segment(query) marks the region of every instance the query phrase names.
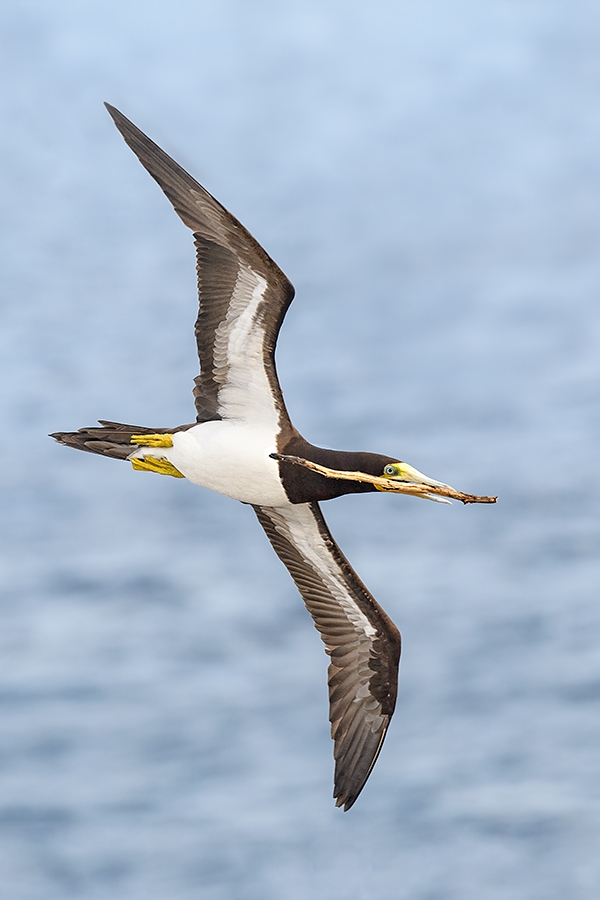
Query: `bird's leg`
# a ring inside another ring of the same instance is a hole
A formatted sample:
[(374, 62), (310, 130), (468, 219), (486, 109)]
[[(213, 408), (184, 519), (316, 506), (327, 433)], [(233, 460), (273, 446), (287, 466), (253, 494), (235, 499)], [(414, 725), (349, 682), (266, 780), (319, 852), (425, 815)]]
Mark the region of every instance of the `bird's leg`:
[[(149, 471), (164, 475), (169, 475), (173, 477), (182, 478), (186, 477), (170, 462), (166, 459), (148, 455), (141, 456), (143, 457), (132, 456), (128, 457), (134, 470), (141, 471)], [(173, 445), (173, 438), (172, 434), (168, 434), (150, 433), (152, 434), (132, 435), (129, 442), (140, 447), (159, 448), (171, 448)]]
[(186, 477), (167, 460), (146, 456), (142, 458), (131, 457), (130, 461), (134, 470), (141, 471), (149, 471), (164, 475), (169, 475), (173, 477), (182, 478)]
[(130, 442), (139, 446), (160, 447), (167, 447), (169, 448), (173, 446), (173, 434), (151, 433), (149, 434), (131, 435)]

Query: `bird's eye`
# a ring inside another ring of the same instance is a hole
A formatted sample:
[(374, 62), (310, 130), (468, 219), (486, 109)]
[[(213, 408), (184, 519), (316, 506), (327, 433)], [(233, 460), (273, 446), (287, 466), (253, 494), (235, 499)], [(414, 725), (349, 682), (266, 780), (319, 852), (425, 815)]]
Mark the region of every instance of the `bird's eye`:
[(397, 473), (395, 467), (389, 464), (385, 466), (384, 471), (384, 475), (389, 476), (395, 476)]

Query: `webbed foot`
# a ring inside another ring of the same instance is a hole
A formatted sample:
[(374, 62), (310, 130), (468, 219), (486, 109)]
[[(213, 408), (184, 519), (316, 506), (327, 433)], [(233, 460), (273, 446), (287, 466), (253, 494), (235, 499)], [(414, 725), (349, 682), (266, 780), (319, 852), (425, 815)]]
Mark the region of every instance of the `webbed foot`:
[(179, 478), (186, 477), (167, 460), (150, 457), (139, 458), (133, 457), (130, 461), (134, 470), (143, 471), (151, 471), (163, 475), (168, 475)]
[(149, 433), (151, 434), (131, 435), (130, 443), (140, 445), (138, 446), (159, 447), (167, 447), (169, 448), (173, 446), (173, 434)]

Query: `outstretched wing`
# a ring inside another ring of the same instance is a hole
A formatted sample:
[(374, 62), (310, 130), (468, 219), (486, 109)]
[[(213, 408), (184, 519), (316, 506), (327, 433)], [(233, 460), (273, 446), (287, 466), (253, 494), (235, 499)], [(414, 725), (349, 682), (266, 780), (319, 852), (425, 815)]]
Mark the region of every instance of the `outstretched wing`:
[(378, 757), (395, 706), (401, 644), (398, 630), (357, 576), (333, 539), (318, 505), (311, 503), (279, 508), (254, 507), (259, 520), (276, 552), (289, 571), (321, 636), (331, 660), (328, 673), (331, 731), (334, 742), (335, 771), (334, 790), (337, 805), (349, 809), (358, 797)]
[(197, 250), (199, 312), (195, 328), (201, 373), (195, 380), (196, 386), (194, 392), (198, 422), (222, 418), (234, 418), (277, 427), (287, 416), (275, 369), (274, 350), (280, 326), (294, 295), (294, 288), (276, 264), (244, 227), (193, 178), (114, 107), (105, 104), (124, 139), (150, 174), (159, 184), (185, 225), (193, 231)]

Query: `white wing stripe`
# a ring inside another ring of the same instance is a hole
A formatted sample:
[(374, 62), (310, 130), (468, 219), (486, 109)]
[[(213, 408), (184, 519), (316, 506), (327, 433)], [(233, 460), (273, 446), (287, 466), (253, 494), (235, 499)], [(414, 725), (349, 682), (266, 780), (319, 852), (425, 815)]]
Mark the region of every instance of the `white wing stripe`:
[[(341, 605), (346, 616), (358, 633), (365, 635), (365, 644), (369, 643), (368, 639), (376, 636), (377, 632), (367, 617), (361, 612), (353, 598), (349, 594), (347, 587), (340, 575), (333, 559), (322, 552), (322, 538), (309, 508), (296, 507), (296, 515), (294, 519), (280, 517), (275, 509), (271, 511), (272, 516), (280, 519), (280, 524), (275, 523), (277, 529), (284, 537), (290, 533), (293, 542)], [(369, 648), (365, 647), (368, 659)]]
[(273, 428), (274, 434), (278, 426), (278, 412), (264, 366), (264, 329), (257, 320), (257, 313), (268, 285), (265, 279), (250, 268), (240, 267), (226, 318), (216, 329), (213, 356), (213, 378), (222, 386), (218, 393), (219, 413), (223, 418), (247, 420)]

